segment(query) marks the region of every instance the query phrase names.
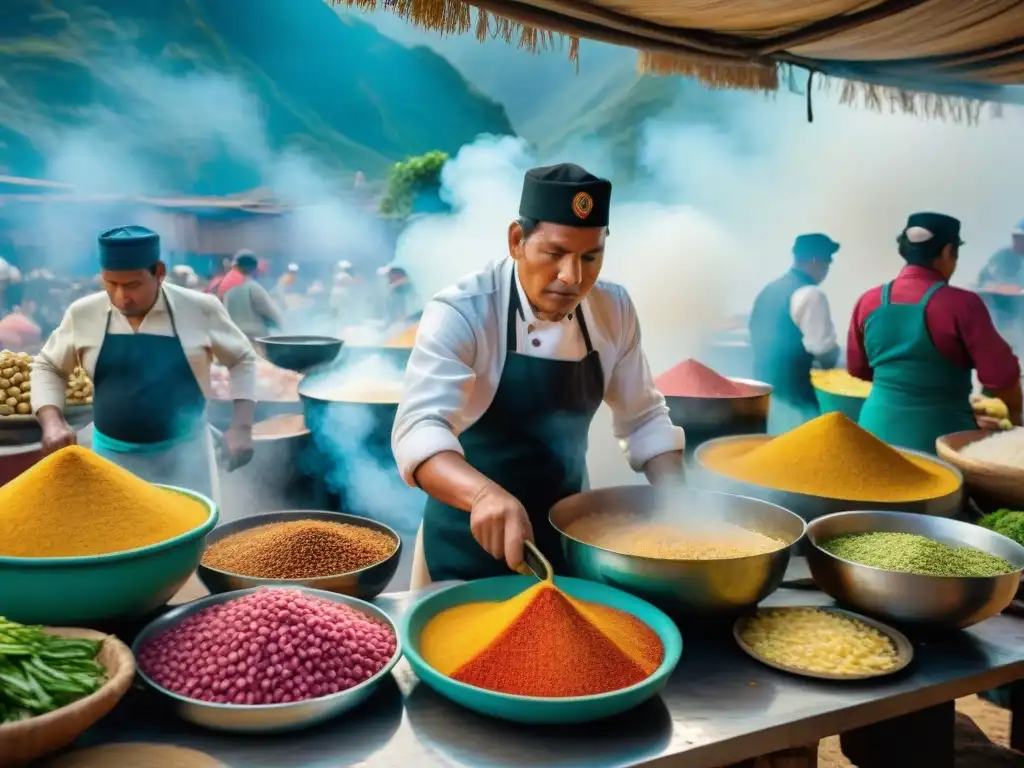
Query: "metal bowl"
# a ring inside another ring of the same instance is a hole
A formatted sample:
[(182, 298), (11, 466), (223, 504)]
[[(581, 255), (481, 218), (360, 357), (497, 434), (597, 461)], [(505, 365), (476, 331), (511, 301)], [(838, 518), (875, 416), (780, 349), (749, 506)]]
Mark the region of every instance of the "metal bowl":
[(930, 499), (909, 502), (861, 501), (849, 500), (781, 490), (742, 481), (728, 476), (710, 468), (705, 464), (704, 456), (716, 446), (728, 443), (753, 439), (768, 441), (772, 437), (761, 435), (745, 435), (732, 437), (725, 437), (705, 443), (696, 450), (693, 460), (696, 465), (692, 480), (696, 485), (712, 490), (760, 499), (783, 507), (794, 512), (809, 522), (821, 516), (853, 509), (871, 509), (913, 512), (938, 517), (953, 517), (961, 512), (964, 504), (963, 477), (957, 468), (929, 454), (901, 448), (901, 452), (923, 458), (941, 466), (956, 476), (959, 481), (957, 489), (946, 495)]
[[(809, 542), (808, 561), (812, 576), (819, 587), (836, 600), (855, 609), (893, 622), (957, 628), (968, 627), (1001, 612), (1014, 599), (1024, 567), (1024, 547), (1004, 536), (969, 523), (920, 514), (877, 511), (850, 511), (820, 517), (806, 529)], [(1007, 560), (1019, 570), (994, 577), (942, 577), (896, 572), (859, 564), (835, 556), (820, 548), (820, 543), (838, 535), (865, 532), (901, 532), (921, 535), (953, 546), (969, 546)]]
[(751, 379), (731, 378), (733, 382), (752, 388), (752, 394), (740, 397), (715, 397), (665, 396), (672, 423), (683, 428), (686, 433), (687, 454), (691, 452), (705, 442), (720, 437), (743, 434), (762, 434), (766, 433), (770, 400), (773, 389), (769, 384)]
[(214, 529), (207, 537), (207, 547), (228, 536), (268, 524), (306, 520), (314, 520), (355, 525), (386, 533), (397, 542), (394, 552), (383, 561), (349, 573), (306, 579), (287, 579), (275, 580), (250, 577), (212, 568), (200, 562), (197, 571), (198, 577), (211, 593), (217, 594), (266, 586), (304, 587), (369, 600), (380, 594), (394, 577), (400, 561), (402, 543), (400, 535), (388, 526), (370, 519), (336, 512), (312, 510), (288, 510), (249, 516), (226, 523)]
[(842, 616), (858, 621), (877, 630), (884, 635), (892, 642), (897, 654), (897, 664), (889, 669), (872, 673), (854, 674), (819, 672), (775, 662), (760, 654), (743, 639), (742, 634), (754, 614), (741, 617), (734, 623), (733, 636), (740, 649), (752, 658), (766, 665), (782, 671), (801, 676), (827, 680), (860, 680), (892, 675), (906, 668), (912, 660), (914, 655), (913, 646), (907, 637), (896, 629), (868, 617), (838, 608), (822, 606), (774, 606), (769, 610), (778, 611), (789, 611), (809, 608)]
[[(173, 702), (175, 712), (181, 719), (209, 729), (237, 733), (277, 733), (310, 727), (351, 710), (369, 698), (402, 656), (401, 641), (395, 624), (385, 612), (369, 603), (345, 595), (294, 586), (301, 591), (351, 608), (387, 624), (396, 638), (396, 653), (376, 675), (351, 689), (315, 699), (284, 704), (246, 705), (211, 703), (188, 698), (172, 692), (158, 685), (139, 666), (138, 675), (147, 685)], [(248, 589), (210, 596), (186, 604), (159, 617), (146, 626), (135, 639), (131, 649), (137, 658), (144, 644), (173, 628), (189, 617), (211, 606), (224, 603), (254, 593), (259, 589)]]
[(271, 363), (279, 367), (301, 373), (315, 367), (329, 363), (337, 357), (344, 343), (341, 339), (327, 336), (299, 335), (274, 335), (256, 339), (257, 344), (262, 345), (265, 357)]
[(752, 556), (712, 560), (675, 560), (623, 554), (582, 542), (563, 532), (576, 519), (591, 513), (627, 511), (641, 517), (652, 517), (665, 508), (664, 489), (647, 486), (623, 486), (584, 492), (564, 499), (551, 509), (549, 520), (561, 535), (563, 550), (574, 575), (613, 586), (643, 598), (673, 615), (697, 616), (730, 614), (743, 611), (755, 605), (777, 589), (781, 583), (789, 562), (792, 547), (802, 538), (806, 525), (800, 517), (779, 506), (755, 499), (680, 487), (670, 492), (681, 511), (696, 509), (710, 517), (780, 539), (787, 544), (776, 551)]

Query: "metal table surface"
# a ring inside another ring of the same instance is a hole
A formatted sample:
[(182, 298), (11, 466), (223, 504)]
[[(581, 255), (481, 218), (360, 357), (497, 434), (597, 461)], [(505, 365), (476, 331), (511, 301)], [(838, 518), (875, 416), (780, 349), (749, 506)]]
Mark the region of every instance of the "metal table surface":
[[(629, 713), (594, 726), (528, 727), (494, 721), (461, 709), (420, 684), (404, 659), (378, 693), (360, 710), (313, 729), (292, 734), (261, 737), (234, 736), (205, 731), (173, 719), (153, 693), (133, 690), (109, 716), (74, 745), (80, 747), (112, 742), (166, 743), (199, 750), (235, 768), (364, 766), (368, 768), (439, 766), (494, 767), (536, 765), (564, 767), (675, 766), (711, 768), (816, 740), (1024, 678), (1024, 620), (1001, 615), (968, 630), (932, 636), (908, 633), (915, 645), (916, 659), (904, 673), (878, 681), (839, 683), (812, 680), (781, 674), (746, 657), (732, 641), (730, 624), (683, 625), (683, 659), (660, 697)], [(765, 601), (765, 605), (830, 604), (830, 599), (817, 591), (782, 589)], [(383, 595), (375, 602), (393, 617), (401, 615), (422, 592)]]

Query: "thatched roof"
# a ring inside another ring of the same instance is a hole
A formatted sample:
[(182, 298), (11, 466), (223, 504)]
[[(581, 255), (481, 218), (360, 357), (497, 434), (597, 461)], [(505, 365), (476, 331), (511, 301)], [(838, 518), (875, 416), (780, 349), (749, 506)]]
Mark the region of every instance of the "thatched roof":
[(709, 86), (771, 91), (788, 78), (800, 75), (809, 79), (843, 78), (843, 100), (924, 112), (937, 116), (968, 117), (978, 101), (1019, 100), (1021, 91), (1001, 87), (1024, 85), (1024, 2), (1014, 0), (734, 0), (725, 3), (706, 0), (392, 0), (327, 0), (330, 4), (391, 11), (422, 27), (453, 35), (475, 30), (481, 40), (496, 36), (532, 51), (547, 45), (559, 34), (570, 38), (569, 58), (577, 56), (579, 38), (591, 39), (638, 49), (640, 71), (693, 76)]

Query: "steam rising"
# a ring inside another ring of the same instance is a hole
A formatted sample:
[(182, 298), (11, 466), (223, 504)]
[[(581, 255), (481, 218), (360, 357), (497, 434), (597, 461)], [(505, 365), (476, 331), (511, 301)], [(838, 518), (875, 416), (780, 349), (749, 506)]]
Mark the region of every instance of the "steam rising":
[[(969, 286), (990, 254), (1009, 244), (1011, 228), (1021, 218), (1024, 160), (1018, 141), (1024, 126), (1024, 109), (1006, 107), (1000, 120), (984, 115), (977, 126), (955, 125), (844, 107), (818, 100), (815, 123), (808, 125), (799, 97), (784, 93), (772, 100), (745, 94), (722, 94), (736, 105), (728, 135), (707, 128), (652, 121), (646, 125), (642, 157), (644, 181), (633, 185), (615, 184), (609, 242), (601, 278), (626, 285), (638, 309), (647, 357), (656, 374), (687, 357), (699, 357), (703, 339), (723, 316), (746, 313), (759, 288), (789, 267), (792, 239), (801, 232), (824, 231), (843, 245), (825, 286), (842, 345), (854, 301), (863, 291), (896, 275), (902, 264), (894, 244), (908, 214), (919, 209), (945, 211), (963, 220), (965, 244), (955, 283)], [(539, 163), (572, 161), (600, 173), (611, 150), (592, 141), (581, 142), (572, 156), (535, 157), (519, 139), (484, 137), (462, 150), (443, 170), (443, 193), (456, 209), (451, 215), (426, 217), (409, 228), (399, 242), (397, 258), (427, 296), (466, 273), (507, 254), (505, 228), (517, 215), (523, 170)], [(603, 408), (591, 434), (590, 471), (603, 485), (637, 481), (610, 437), (610, 416)]]
[[(200, 192), (224, 191), (221, 184), (213, 184), (225, 155), (235, 164), (248, 186), (229, 191), (237, 195), (259, 188), (269, 191), (277, 202), (294, 209), (274, 242), (238, 243), (255, 251), (258, 256), (300, 256), (305, 260), (385, 261), (388, 242), (381, 223), (353, 208), (343, 195), (351, 186), (351, 173), (317, 164), (297, 146), (271, 146), (260, 100), (239, 81), (213, 73), (168, 75), (126, 53), (118, 60), (98, 69), (94, 75), (119, 97), (123, 107), (116, 112), (93, 104), (82, 111), (78, 128), (56, 130), (45, 119), (29, 117), (29, 132), (47, 159), (46, 178), (70, 184), (85, 197), (178, 197), (188, 194), (181, 179), (191, 176), (200, 180)], [(170, 248), (174, 242), (171, 222), (148, 206), (108, 209), (75, 205), (56, 208), (45, 206), (16, 223), (36, 230), (43, 239), (47, 266), (55, 272), (94, 248), (93, 237), (104, 228), (124, 223), (129, 218), (162, 232)], [(191, 166), (184, 171), (150, 161), (160, 155), (186, 158)], [(306, 322), (293, 331), (313, 332)]]
[[(418, 491), (410, 488), (400, 479), (390, 452), (389, 405), (342, 403), (317, 409), (309, 424), (318, 448), (328, 459), (325, 476), (328, 487), (343, 497), (345, 510), (384, 522), (404, 534), (415, 531), (419, 523), (422, 510), (422, 500)], [(374, 355), (329, 372), (317, 374), (304, 384), (303, 391), (317, 398), (329, 399), (334, 395), (358, 389), (370, 393), (376, 385), (384, 395), (390, 388), (388, 383), (401, 381), (403, 371), (381, 355)]]
[[(815, 124), (807, 125), (799, 98), (785, 93), (769, 101), (754, 95), (730, 94), (734, 117), (730, 134), (656, 121), (646, 125), (641, 184), (617, 184), (603, 278), (626, 285), (638, 307), (646, 351), (655, 373), (698, 353), (708, 330), (726, 314), (745, 313), (758, 288), (788, 267), (791, 239), (802, 231), (825, 231), (843, 245), (825, 287), (841, 335), (856, 297), (869, 287), (893, 276), (901, 265), (893, 242), (909, 211), (935, 209), (961, 217), (967, 242), (956, 282), (967, 285), (991, 253), (1008, 244), (1012, 226), (1021, 218), (1024, 154), (1020, 152), (1024, 110), (1007, 107), (1001, 120), (986, 119), (973, 128), (838, 107), (818, 99)], [(296, 147), (271, 147), (258, 99), (237, 82), (211, 73), (172, 77), (121, 55), (99, 76), (122, 95), (126, 108), (116, 113), (92, 107), (74, 131), (55, 131), (41, 119), (29, 132), (49, 158), (46, 177), (75, 185), (81, 192), (124, 196), (174, 191), (172, 181), (146, 161), (153, 147), (175, 148), (201, 166), (222, 150), (252, 171), (252, 187), (267, 187), (281, 203), (301, 207), (290, 220), (282, 257), (335, 259), (354, 250), (373, 258), (385, 250), (387, 241), (371, 216), (352, 210), (340, 191), (351, 183), (339, 170), (320, 168)], [(540, 162), (573, 161), (601, 173), (613, 148), (583, 140), (572, 156), (536, 158), (520, 139), (484, 137), (461, 150), (443, 171), (443, 191), (455, 212), (418, 218), (402, 235), (396, 255), (424, 298), (506, 252), (505, 230), (517, 212), (523, 170)], [(330, 482), (357, 500), (362, 512), (407, 527), (406, 519), (419, 513), (389, 459), (371, 455), (364, 446), (373, 428), (365, 417), (332, 415), (320, 447), (340, 460)], [(63, 207), (54, 215), (41, 208), (13, 225), (38, 230), (46, 239), (47, 267), (57, 273), (78, 255), (92, 250), (92, 239), (100, 228), (125, 222), (123, 210), (107, 221), (86, 207)], [(636, 481), (610, 436), (609, 416), (601, 412), (591, 437), (590, 468), (602, 485)], [(369, 379), (395, 372), (365, 369), (354, 373)], [(262, 254), (260, 243), (238, 243)]]
[[(224, 153), (251, 173), (251, 188), (264, 187), (281, 204), (295, 208), (282, 227), (279, 253), (266, 242), (236, 242), (235, 248), (249, 247), (262, 257), (334, 262), (342, 258), (375, 266), (389, 259), (389, 245), (381, 223), (364, 212), (353, 209), (344, 194), (351, 186), (350, 176), (318, 164), (296, 147), (272, 147), (259, 100), (236, 80), (210, 73), (170, 76), (127, 55), (95, 74), (118, 94), (124, 107), (116, 112), (93, 105), (82, 114), (79, 128), (57, 131), (40, 116), (29, 116), (32, 134), (48, 161), (44, 177), (73, 185), (84, 196), (95, 198), (182, 196), (180, 180), (168, 177), (168, 169), (148, 160), (161, 154), (188, 157), (195, 163), (194, 176), (203, 177), (202, 168)], [(421, 501), (408, 499), (409, 490), (397, 475), (392, 458), (370, 453), (365, 447), (373, 427), (365, 408), (335, 413), (325, 420), (318, 445), (334, 467), (325, 477), (332, 489), (343, 493), (362, 513), (407, 531), (418, 522)], [(47, 267), (57, 274), (94, 251), (95, 236), (102, 229), (132, 221), (152, 227), (164, 236), (167, 248), (173, 243), (172, 220), (146, 206), (99, 208), (83, 205), (23, 207), (22, 219), (11, 222), (14, 229), (30, 229), (42, 237)], [(343, 381), (397, 375), (382, 362), (369, 362), (349, 372)], [(288, 329), (292, 333), (335, 333), (307, 314)]]

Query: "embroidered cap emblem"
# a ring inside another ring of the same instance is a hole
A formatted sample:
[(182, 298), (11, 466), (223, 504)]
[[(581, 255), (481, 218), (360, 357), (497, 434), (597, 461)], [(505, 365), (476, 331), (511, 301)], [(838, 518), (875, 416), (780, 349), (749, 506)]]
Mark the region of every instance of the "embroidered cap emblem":
[(593, 207), (593, 199), (587, 192), (579, 192), (574, 198), (572, 203), (573, 211), (578, 218), (585, 219), (590, 215)]

